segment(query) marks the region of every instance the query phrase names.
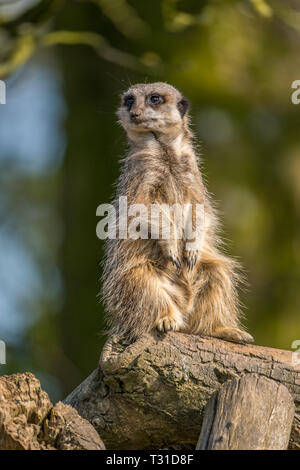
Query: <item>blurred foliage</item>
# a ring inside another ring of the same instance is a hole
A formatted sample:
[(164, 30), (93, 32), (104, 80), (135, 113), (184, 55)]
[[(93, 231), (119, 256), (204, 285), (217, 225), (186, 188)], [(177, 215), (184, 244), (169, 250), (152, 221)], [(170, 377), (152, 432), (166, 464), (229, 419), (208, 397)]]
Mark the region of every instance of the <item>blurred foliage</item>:
[[(249, 279), (249, 290), (242, 294), (249, 329), (259, 344), (289, 349), (293, 340), (300, 338), (299, 312), (300, 306), (300, 232), (299, 228), (300, 176), (299, 107), (291, 103), (291, 82), (299, 77), (300, 63), (299, 50), (300, 4), (293, 0), (202, 0), (127, 0), (15, 0), (11, 2), (0, 0), (0, 76), (8, 79), (12, 95), (15, 76), (21, 84), (27, 71), (35, 64), (54, 69), (60, 74), (67, 115), (59, 125), (68, 140), (62, 163), (49, 173), (21, 176), (10, 159), (0, 160), (0, 183), (6, 198), (0, 209), (1, 223), (14, 211), (17, 221), (22, 213), (22, 226), (31, 226), (26, 233), (14, 225), (35, 261), (38, 273), (44, 281), (44, 290), (31, 298), (27, 314), (33, 317), (16, 340), (9, 341), (0, 333), (0, 337), (8, 342), (8, 365), (0, 371), (10, 373), (27, 369), (34, 371), (54, 397), (64, 396), (95, 367), (105, 338), (101, 336), (103, 312), (96, 300), (99, 284), (102, 245), (95, 235), (95, 212), (98, 205), (111, 200), (113, 183), (118, 175), (118, 159), (125, 152), (124, 138), (114, 115), (120, 93), (132, 82), (165, 80), (180, 88), (192, 103), (192, 126), (198, 141), (202, 141), (203, 167), (209, 189), (218, 201), (229, 251), (242, 260)], [(61, 290), (55, 290), (45, 274), (53, 263), (58, 267), (62, 280)], [(23, 208), (40, 208), (41, 216), (33, 220)]]

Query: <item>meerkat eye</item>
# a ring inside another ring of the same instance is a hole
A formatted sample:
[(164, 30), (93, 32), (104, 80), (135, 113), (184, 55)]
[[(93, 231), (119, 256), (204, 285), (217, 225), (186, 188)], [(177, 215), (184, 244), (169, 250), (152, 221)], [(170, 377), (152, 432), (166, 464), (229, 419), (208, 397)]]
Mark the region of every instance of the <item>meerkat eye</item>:
[(130, 95), (128, 96), (126, 96), (124, 100), (124, 106), (125, 106), (130, 110), (132, 106), (133, 105), (135, 100), (134, 96)]
[(149, 97), (149, 102), (154, 105), (156, 105), (164, 103), (164, 100), (162, 96), (157, 94), (154, 94)]

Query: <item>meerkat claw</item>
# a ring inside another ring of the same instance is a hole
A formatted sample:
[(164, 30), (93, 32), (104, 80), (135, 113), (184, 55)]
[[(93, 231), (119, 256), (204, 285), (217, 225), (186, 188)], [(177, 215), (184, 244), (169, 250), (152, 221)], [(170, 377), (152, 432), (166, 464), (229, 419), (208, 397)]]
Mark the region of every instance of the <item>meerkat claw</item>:
[(196, 253), (192, 254), (192, 255), (188, 253), (186, 257), (186, 262), (189, 271), (193, 269), (196, 264), (198, 256)]
[(171, 256), (169, 258), (173, 265), (175, 265), (178, 270), (181, 268), (181, 263), (177, 257), (177, 259)]

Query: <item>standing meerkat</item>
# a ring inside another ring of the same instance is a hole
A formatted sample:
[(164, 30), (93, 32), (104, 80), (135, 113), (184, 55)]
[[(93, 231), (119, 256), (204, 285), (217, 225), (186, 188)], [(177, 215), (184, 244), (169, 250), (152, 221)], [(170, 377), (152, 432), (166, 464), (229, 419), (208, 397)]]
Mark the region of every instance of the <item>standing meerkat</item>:
[[(253, 337), (241, 328), (239, 304), (236, 289), (239, 279), (237, 263), (220, 252), (218, 248), (220, 241), (217, 235), (217, 219), (208, 196), (198, 165), (198, 159), (193, 148), (188, 116), (188, 100), (170, 84), (160, 83), (132, 85), (122, 96), (121, 103), (117, 113), (120, 123), (126, 131), (129, 143), (129, 151), (124, 159), (114, 204), (117, 216), (120, 220), (119, 198), (126, 196), (128, 206), (140, 203), (150, 209), (153, 204), (172, 206), (190, 204), (193, 208), (197, 204), (204, 208), (204, 224), (201, 244), (191, 248), (185, 237), (177, 238), (174, 234), (168, 239), (136, 239), (121, 237), (107, 240), (103, 284), (103, 297), (106, 307), (110, 334), (117, 334), (133, 340), (142, 334), (156, 329), (162, 332), (175, 331), (216, 337), (239, 342), (253, 342)], [(196, 222), (192, 211), (192, 224)]]

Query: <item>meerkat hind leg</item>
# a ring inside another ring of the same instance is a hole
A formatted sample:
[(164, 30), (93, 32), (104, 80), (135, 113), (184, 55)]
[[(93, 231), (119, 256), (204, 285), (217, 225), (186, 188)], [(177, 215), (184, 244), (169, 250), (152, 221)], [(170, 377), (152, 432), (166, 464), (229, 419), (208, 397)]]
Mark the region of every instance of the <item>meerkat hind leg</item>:
[(157, 281), (159, 286), (160, 295), (162, 295), (164, 302), (166, 306), (166, 309), (161, 311), (160, 315), (157, 320), (156, 325), (157, 330), (162, 332), (175, 331), (179, 331), (184, 325), (184, 319), (179, 307), (180, 301), (180, 295), (178, 290), (173, 292), (174, 288), (170, 282), (166, 279), (160, 279)]
[(238, 328), (232, 327), (218, 327), (212, 332), (212, 336), (234, 342), (243, 343), (250, 343), (254, 342), (254, 338), (248, 333)]
[(215, 257), (202, 265), (196, 285), (198, 289), (194, 304), (194, 308), (189, 327), (190, 333), (221, 338), (230, 341), (244, 343), (254, 342), (254, 340), (252, 336), (241, 328), (239, 320), (240, 313), (239, 312), (237, 295), (235, 285), (235, 276), (234, 265), (230, 259), (220, 255), (220, 258)]

